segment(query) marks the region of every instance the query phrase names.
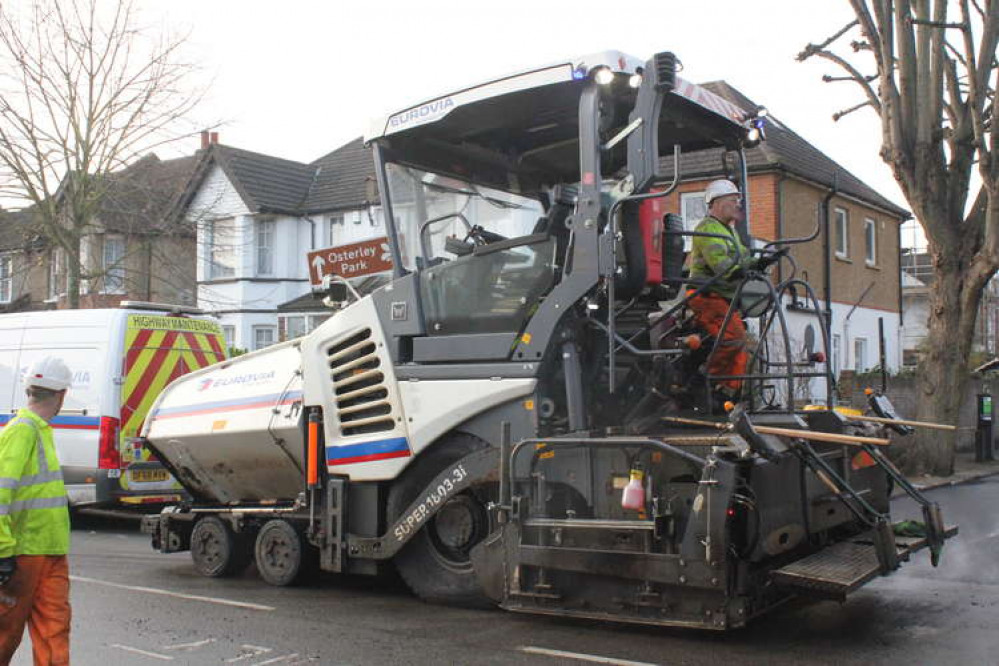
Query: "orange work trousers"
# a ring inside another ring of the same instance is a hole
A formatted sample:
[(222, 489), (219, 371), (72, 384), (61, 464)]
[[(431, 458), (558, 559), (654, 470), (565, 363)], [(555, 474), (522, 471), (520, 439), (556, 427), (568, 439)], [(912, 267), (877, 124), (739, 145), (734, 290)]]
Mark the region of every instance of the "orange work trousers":
[(67, 556), (33, 556), (23, 555), (17, 557), (17, 570), (13, 578), (5, 585), (0, 588), (0, 666), (9, 664), (22, 639), (26, 622), (32, 642), (34, 666), (61, 666), (69, 664), (69, 642), (71, 613), (69, 599), (69, 572)]
[[(748, 363), (748, 354), (746, 350), (746, 330), (744, 322), (738, 310), (734, 311), (725, 330), (721, 331), (726, 315), (730, 307), (730, 301), (716, 294), (708, 293), (697, 295), (690, 299), (689, 305), (694, 314), (697, 325), (704, 329), (711, 337), (722, 338), (708, 364), (707, 371), (709, 375), (745, 375)], [(741, 389), (741, 379), (720, 380), (714, 385), (726, 388), (734, 395)]]

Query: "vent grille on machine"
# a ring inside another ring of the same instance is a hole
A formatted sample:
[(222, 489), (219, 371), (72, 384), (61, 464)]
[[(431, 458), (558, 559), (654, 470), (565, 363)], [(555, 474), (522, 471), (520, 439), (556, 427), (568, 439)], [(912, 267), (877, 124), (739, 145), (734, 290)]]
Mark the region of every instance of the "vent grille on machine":
[(387, 431), (394, 429), (394, 420), (383, 373), (380, 369), (381, 360), (377, 353), (377, 345), (371, 338), (371, 329), (365, 329), (333, 345), (327, 350), (330, 373), (340, 425), (341, 435), (346, 436)]

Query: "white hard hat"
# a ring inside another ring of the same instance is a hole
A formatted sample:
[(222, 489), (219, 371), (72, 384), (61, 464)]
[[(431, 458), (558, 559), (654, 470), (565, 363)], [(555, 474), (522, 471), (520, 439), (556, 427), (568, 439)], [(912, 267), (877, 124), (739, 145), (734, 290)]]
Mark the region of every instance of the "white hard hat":
[(717, 198), (729, 195), (740, 194), (738, 187), (731, 181), (724, 179), (711, 182), (705, 190), (704, 198), (706, 206), (710, 206), (713, 200)]
[(61, 391), (69, 388), (72, 383), (72, 373), (68, 367), (62, 359), (54, 356), (46, 356), (35, 361), (27, 370), (23, 378), (25, 386), (33, 386), (56, 391)]

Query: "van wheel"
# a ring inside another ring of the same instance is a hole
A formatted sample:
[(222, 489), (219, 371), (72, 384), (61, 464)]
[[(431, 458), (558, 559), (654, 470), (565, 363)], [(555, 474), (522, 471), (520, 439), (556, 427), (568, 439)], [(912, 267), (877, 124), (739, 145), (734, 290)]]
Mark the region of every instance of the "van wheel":
[(276, 519), (265, 523), (258, 533), (255, 545), (255, 560), (258, 571), (263, 579), (269, 584), (277, 586), (289, 586), (303, 581), (307, 576), (315, 571), (317, 560), (316, 549), (305, 541), (301, 533), (285, 520)]
[[(476, 607), (490, 607), (495, 605), (484, 593), (476, 577), (469, 554), (472, 548), (487, 536), (490, 528), (487, 503), (497, 495), (496, 484), (481, 484), (470, 488), (448, 499), (394, 558), (396, 568), (411, 590), (419, 597), (429, 602)], [(418, 459), (391, 488), (387, 504), (387, 514), (393, 522), (443, 469), (469, 454), (487, 447), (487, 443), (467, 435), (457, 434), (448, 437)]]
[(245, 570), (251, 559), (251, 551), (245, 539), (238, 535), (220, 518), (213, 516), (208, 516), (199, 520), (195, 525), (191, 534), (190, 549), (195, 568), (201, 575), (209, 577), (222, 577), (238, 574)]

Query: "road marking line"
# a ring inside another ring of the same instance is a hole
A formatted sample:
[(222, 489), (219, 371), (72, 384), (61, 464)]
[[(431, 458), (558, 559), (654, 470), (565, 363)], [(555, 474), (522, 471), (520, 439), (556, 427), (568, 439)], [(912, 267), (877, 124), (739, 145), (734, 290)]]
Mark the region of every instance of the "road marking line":
[(237, 607), (254, 610), (269, 611), (275, 611), (275, 607), (264, 605), (205, 596), (187, 594), (154, 588), (127, 585), (80, 576), (70, 576), (70, 580), (78, 582), (90, 583), (127, 590), (143, 592), (184, 599)]
[(212, 638), (190, 643), (165, 646), (161, 646), (161, 649), (166, 650), (192, 650), (207, 645), (216, 641), (217, 640)]
[(298, 653), (293, 653), (293, 654), (275, 658), (261, 662), (259, 662), (253, 666), (265, 666), (269, 664), (272, 664), (291, 660), (299, 657)]
[[(240, 645), (241, 655), (234, 658), (227, 659), (225, 663), (233, 663), (265, 654), (273, 651), (273, 648), (263, 647), (246, 644)], [(241, 653), (245, 651), (249, 651), (245, 654)]]
[(111, 644), (110, 647), (137, 654), (162, 660), (174, 660), (174, 657), (147, 651), (132, 647), (119, 644)]
[(520, 646), (516, 650), (530, 654), (535, 654), (552, 657), (573, 659), (581, 661), (619, 666), (658, 666), (648, 662), (640, 662), (586, 654), (528, 646)]

